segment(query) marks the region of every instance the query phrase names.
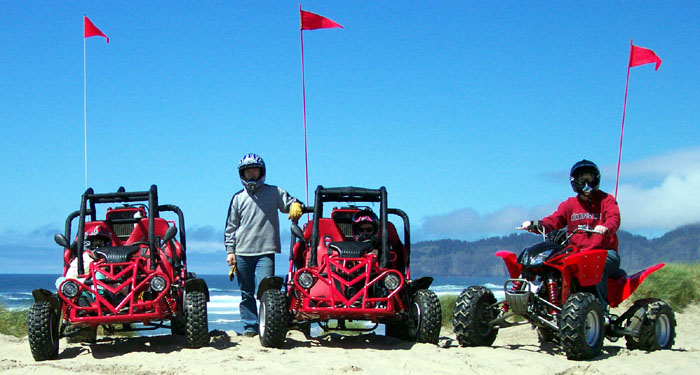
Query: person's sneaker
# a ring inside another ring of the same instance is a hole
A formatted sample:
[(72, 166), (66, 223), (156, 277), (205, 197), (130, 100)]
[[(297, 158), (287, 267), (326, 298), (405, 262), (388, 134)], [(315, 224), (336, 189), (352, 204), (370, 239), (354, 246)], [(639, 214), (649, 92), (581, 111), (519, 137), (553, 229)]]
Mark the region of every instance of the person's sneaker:
[(258, 335), (259, 334), (255, 331), (251, 330), (246, 330), (243, 334), (243, 336), (248, 337), (254, 337)]

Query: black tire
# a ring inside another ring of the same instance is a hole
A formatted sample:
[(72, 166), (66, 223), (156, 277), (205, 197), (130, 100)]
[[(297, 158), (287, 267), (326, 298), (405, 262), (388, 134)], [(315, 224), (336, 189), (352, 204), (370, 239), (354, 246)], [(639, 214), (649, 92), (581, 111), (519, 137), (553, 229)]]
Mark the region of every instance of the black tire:
[(639, 308), (631, 320), (638, 319), (640, 327), (640, 337), (626, 336), (626, 345), (628, 349), (637, 350), (635, 349), (650, 351), (669, 349), (673, 346), (675, 338), (675, 330), (676, 324), (675, 315), (671, 308), (665, 301), (657, 299), (650, 298), (634, 302)]
[(32, 355), (36, 361), (53, 360), (57, 358), (59, 346), (59, 320), (56, 312), (48, 301), (37, 301), (31, 305), (28, 315), (28, 336), (30, 348)]
[(407, 341), (411, 339), (408, 333), (409, 329), (409, 325), (408, 322), (394, 322), (390, 323), (385, 323), (385, 336), (390, 337), (394, 337), (403, 340)]
[(187, 292), (185, 297), (186, 321), (186, 347), (191, 348), (198, 348), (208, 345), (210, 339), (208, 329), (207, 307), (206, 300), (206, 296), (203, 292), (197, 291)]
[(593, 294), (581, 292), (574, 294), (568, 298), (563, 307), (560, 322), (560, 335), (561, 345), (566, 353), (568, 359), (575, 360), (586, 360), (596, 357), (601, 351), (604, 339), (605, 325), (602, 306)]
[(185, 317), (181, 315), (171, 318), (170, 322), (171, 334), (181, 336), (186, 334), (187, 330)]
[(408, 334), (411, 340), (421, 343), (428, 343), (437, 344), (439, 338), (442, 320), (442, 315), (440, 302), (438, 297), (433, 291), (425, 289), (420, 289), (415, 294), (412, 299), (409, 309), (409, 317)]
[(289, 326), (289, 317), (287, 300), (284, 294), (280, 290), (270, 289), (263, 293), (261, 298), (258, 317), (259, 317), (259, 339), (262, 346), (276, 348), (281, 348), (284, 343)]
[(480, 286), (470, 286), (461, 293), (457, 298), (453, 315), (453, 325), (455, 334), (460, 345), (464, 347), (483, 346), (490, 346), (495, 340), (498, 333), (498, 328), (487, 324), (498, 316), (498, 309), (496, 305), (496, 299), (493, 293), (490, 289)]
[(555, 342), (557, 338), (556, 333), (554, 330), (548, 328), (538, 327), (537, 330), (538, 337), (538, 341), (540, 344), (544, 344), (551, 343)]

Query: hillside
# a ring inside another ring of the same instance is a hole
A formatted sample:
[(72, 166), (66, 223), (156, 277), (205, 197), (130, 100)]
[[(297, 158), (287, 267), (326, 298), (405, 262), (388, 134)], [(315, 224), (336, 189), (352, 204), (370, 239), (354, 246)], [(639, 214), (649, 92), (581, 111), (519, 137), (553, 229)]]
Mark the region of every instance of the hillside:
[[(518, 253), (524, 248), (540, 241), (541, 237), (526, 232), (502, 237), (493, 237), (472, 242), (449, 239), (417, 242), (412, 247), (411, 269), (416, 275), (451, 276), (506, 276), (507, 274), (503, 261), (493, 254), (499, 250), (506, 250)], [(620, 244), (619, 250), (622, 258), (622, 268), (631, 273), (660, 262), (691, 263), (700, 261), (700, 223), (678, 228), (658, 238), (652, 239), (622, 231), (618, 233)]]

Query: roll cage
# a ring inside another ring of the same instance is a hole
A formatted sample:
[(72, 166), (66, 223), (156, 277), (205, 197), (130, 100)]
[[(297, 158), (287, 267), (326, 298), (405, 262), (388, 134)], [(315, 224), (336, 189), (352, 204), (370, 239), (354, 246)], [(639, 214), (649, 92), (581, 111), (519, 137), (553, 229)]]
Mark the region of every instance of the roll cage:
[[(72, 221), (77, 217), (79, 218), (78, 224), (77, 239), (69, 248), (71, 252), (71, 257), (78, 257), (78, 274), (84, 274), (83, 251), (84, 253), (84, 237), (86, 217), (90, 216), (90, 221), (96, 221), (96, 204), (121, 203), (127, 204), (133, 202), (147, 202), (148, 212), (148, 243), (151, 269), (155, 269), (156, 263), (156, 247), (160, 244), (156, 244), (155, 225), (155, 219), (160, 217), (160, 212), (167, 211), (175, 213), (178, 217), (178, 227), (182, 252), (182, 260), (185, 261), (186, 251), (186, 237), (183, 213), (179, 207), (170, 204), (158, 205), (157, 185), (152, 185), (148, 191), (134, 192), (125, 192), (124, 187), (119, 187), (116, 193), (109, 193), (95, 194), (93, 188), (88, 188), (82, 196), (80, 209), (69, 214), (65, 223), (65, 239), (71, 238)], [(110, 218), (110, 224), (134, 224), (139, 222), (140, 218)]]

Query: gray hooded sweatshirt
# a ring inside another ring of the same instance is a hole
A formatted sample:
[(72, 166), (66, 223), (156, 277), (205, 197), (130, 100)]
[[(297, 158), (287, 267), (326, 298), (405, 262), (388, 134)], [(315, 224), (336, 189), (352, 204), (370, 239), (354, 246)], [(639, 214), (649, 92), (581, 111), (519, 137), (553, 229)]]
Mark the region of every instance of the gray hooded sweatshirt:
[(242, 256), (255, 256), (281, 252), (278, 210), (283, 213), (288, 213), (292, 203), (297, 201), (283, 189), (273, 185), (263, 184), (251, 194), (247, 189), (243, 189), (235, 194), (232, 199), (229, 208), (225, 231), (225, 245), (227, 253), (232, 253)]

